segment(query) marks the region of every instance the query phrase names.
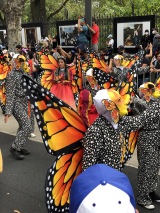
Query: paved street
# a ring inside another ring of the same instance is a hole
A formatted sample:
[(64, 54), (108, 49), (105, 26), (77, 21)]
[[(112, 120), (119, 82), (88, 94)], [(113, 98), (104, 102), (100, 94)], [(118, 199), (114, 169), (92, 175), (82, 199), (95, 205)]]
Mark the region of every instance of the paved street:
[[(37, 136), (35, 140), (29, 140), (26, 147), (30, 152), (31, 150), (31, 155), (25, 157), (24, 161), (18, 161), (13, 158), (10, 153), (9, 149), (16, 133), (17, 125), (13, 118), (10, 119), (10, 123), (6, 124), (3, 123), (3, 118), (1, 115), (0, 122), (0, 146), (2, 150), (4, 162), (4, 172), (0, 176), (0, 213), (47, 213), (45, 202), (45, 192), (44, 188), (46, 173), (48, 168), (50, 167), (54, 160), (54, 157), (48, 154), (42, 142), (40, 134), (37, 127), (35, 128), (35, 132)], [(136, 196), (137, 192), (136, 186), (137, 184), (137, 172), (136, 165), (137, 167), (136, 154), (134, 157), (125, 168), (123, 173), (127, 174), (132, 184)], [(156, 209), (151, 211), (152, 213), (160, 213), (160, 204), (155, 203)], [(146, 213), (151, 212), (141, 207), (137, 206), (141, 213)], [(158, 191), (160, 194), (160, 187)]]

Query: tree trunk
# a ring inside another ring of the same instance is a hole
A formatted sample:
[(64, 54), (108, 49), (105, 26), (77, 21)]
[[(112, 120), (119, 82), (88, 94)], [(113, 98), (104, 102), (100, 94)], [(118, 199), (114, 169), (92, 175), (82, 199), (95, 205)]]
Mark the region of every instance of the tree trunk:
[(46, 0), (30, 0), (31, 13), (32, 17), (32, 21), (35, 22), (46, 22)]
[(2, 2), (3, 7), (2, 5), (1, 9), (4, 14), (6, 22), (7, 33), (8, 41), (8, 47), (9, 51), (15, 51), (15, 48), (17, 44), (21, 44), (22, 42), (22, 38), (21, 40), (22, 33), (21, 20), (24, 7), (25, 0), (15, 0), (9, 1), (11, 0), (4, 0), (6, 1), (1, 0), (0, 7)]
[(16, 14), (17, 15), (10, 13), (10, 15), (6, 16), (6, 23), (7, 29), (8, 43), (9, 51), (15, 51), (15, 48), (17, 44), (21, 44), (22, 42), (22, 36), (21, 29), (22, 31), (21, 22), (21, 17)]
[(30, 0), (31, 12), (32, 18), (32, 22), (41, 22), (43, 26), (43, 37), (44, 35), (47, 36), (48, 34), (48, 25), (46, 25), (47, 20), (46, 13), (46, 0)]

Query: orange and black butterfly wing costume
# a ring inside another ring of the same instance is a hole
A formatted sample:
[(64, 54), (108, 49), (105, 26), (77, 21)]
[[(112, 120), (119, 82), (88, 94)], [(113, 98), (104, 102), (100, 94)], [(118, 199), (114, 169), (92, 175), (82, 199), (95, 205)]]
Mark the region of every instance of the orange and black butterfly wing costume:
[[(120, 132), (120, 138), (122, 147), (121, 148), (121, 159), (120, 161), (122, 165), (123, 168), (124, 166), (124, 164), (132, 157), (132, 153), (133, 155), (137, 143), (138, 131), (138, 130), (133, 132), (127, 133), (128, 132), (121, 134)], [(130, 98), (130, 102), (132, 98), (135, 94), (134, 89), (134, 84), (136, 77), (136, 70), (134, 69), (129, 69), (129, 70), (126, 77), (123, 82), (121, 82), (117, 88), (121, 96), (124, 100)]]
[(159, 78), (157, 79), (156, 80), (155, 85), (159, 90), (160, 88), (160, 78)]
[(98, 57), (94, 56), (92, 59), (92, 64), (93, 68), (97, 68), (107, 73), (109, 72), (109, 69), (107, 64), (106, 64), (104, 60), (103, 60)]
[(33, 108), (39, 129), (41, 133), (43, 141), (47, 151), (52, 155), (57, 156), (53, 166), (48, 170), (46, 180), (46, 191), (47, 205), (48, 209), (56, 209), (60, 212), (69, 207), (69, 196), (71, 184), (78, 174), (80, 174), (82, 170), (81, 164), (82, 158), (82, 143), (80, 142), (86, 130), (86, 127), (84, 123), (77, 113), (69, 106), (65, 103), (57, 98), (46, 89), (41, 86), (28, 77), (23, 75), (23, 80), (22, 85), (26, 94), (29, 98)]
[(54, 71), (58, 68), (58, 64), (56, 59), (51, 55), (47, 55), (43, 53), (44, 54), (39, 54), (38, 60), (39, 62), (40, 67), (43, 71), (41, 73), (39, 77), (39, 82), (43, 87), (48, 89), (49, 90), (50, 90), (53, 84), (53, 76), (52, 72), (56, 72)]
[(5, 113), (6, 95), (5, 92), (5, 80), (8, 74), (11, 70), (12, 69), (11, 65), (8, 65), (10, 64), (4, 62), (3, 60), (3, 56), (2, 58), (0, 58), (3, 61), (0, 61), (0, 103), (2, 110), (3, 113)]
[(93, 76), (98, 84), (100, 88), (100, 89), (104, 89), (115, 88), (118, 86), (118, 81), (110, 75), (100, 69), (96, 68), (93, 68)]
[(78, 145), (80, 146), (73, 150), (72, 150), (66, 154), (64, 154), (57, 156), (54, 165), (49, 168), (47, 173), (46, 180), (45, 188), (46, 190), (46, 194), (47, 208), (51, 210), (51, 212), (55, 212), (56, 208), (58, 212), (69, 212), (69, 199), (70, 189), (73, 181), (82, 171), (82, 161), (83, 149), (81, 144)]
[(138, 132), (139, 132), (138, 130), (133, 132), (127, 133), (123, 133), (123, 136), (120, 132), (120, 136), (121, 140), (120, 140), (122, 145), (121, 148), (121, 157), (120, 162), (123, 169), (125, 164), (130, 158), (131, 158), (134, 152), (135, 148), (137, 144)]

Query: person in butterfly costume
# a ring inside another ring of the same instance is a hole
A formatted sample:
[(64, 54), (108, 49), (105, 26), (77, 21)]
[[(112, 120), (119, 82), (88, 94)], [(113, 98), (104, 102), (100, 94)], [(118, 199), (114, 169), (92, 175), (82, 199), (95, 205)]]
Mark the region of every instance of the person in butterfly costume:
[[(138, 169), (138, 190), (137, 203), (148, 209), (154, 209), (156, 205), (153, 205), (153, 201), (160, 202), (160, 196), (155, 192), (158, 187), (158, 178), (160, 154), (160, 131), (159, 127), (160, 117), (160, 91), (157, 86), (160, 80), (158, 80), (155, 86), (151, 81), (145, 83), (139, 87), (139, 92), (141, 99), (145, 100), (146, 108), (140, 109), (135, 111), (140, 115), (129, 117), (124, 117), (122, 123), (124, 124), (120, 127), (122, 132), (127, 130), (132, 131), (130, 130), (140, 128), (139, 133), (137, 140), (137, 147)], [(147, 115), (148, 119), (145, 119)]]
[(59, 68), (55, 69), (57, 70), (52, 72), (53, 82), (54, 82), (50, 90), (51, 94), (52, 93), (60, 99), (67, 103), (68, 104), (74, 109), (76, 110), (76, 107), (74, 97), (72, 90), (73, 75), (71, 71), (68, 70), (66, 63), (66, 58), (65, 58), (62, 56), (58, 58), (57, 61), (59, 65)]
[(13, 60), (13, 64), (12, 64), (14, 68), (12, 70), (7, 76), (5, 84), (6, 99), (5, 110), (5, 115), (4, 119), (5, 123), (8, 122), (9, 116), (13, 115), (17, 121), (19, 125), (18, 131), (17, 132), (16, 137), (10, 149), (11, 154), (17, 159), (20, 160), (24, 159), (24, 155), (28, 155), (29, 154), (28, 150), (27, 150), (23, 148), (26, 142), (32, 131), (32, 128), (31, 121), (28, 115), (28, 101), (24, 91), (21, 85), (21, 81), (22, 75), (26, 72), (21, 68), (23, 67), (23, 63), (25, 63), (25, 57), (21, 55), (17, 54), (15, 54)]
[[(120, 117), (128, 114), (128, 107), (130, 100), (130, 95), (126, 94), (125, 96), (121, 96), (119, 92), (111, 88), (112, 89), (105, 89), (99, 90), (93, 99), (96, 109), (100, 116), (96, 119), (94, 123), (88, 128), (82, 141), (84, 150), (83, 155), (83, 161), (82, 166), (83, 170), (84, 170), (93, 165), (99, 163), (103, 163), (112, 167), (118, 170), (122, 170), (124, 166), (123, 156), (122, 149), (124, 141), (124, 137), (119, 130), (119, 126), (121, 123)], [(126, 156), (126, 160), (127, 160), (129, 156)], [(126, 147), (128, 146), (126, 143)]]
[[(109, 69), (110, 75), (116, 79), (120, 82), (124, 81), (124, 80), (128, 73), (129, 69), (134, 70), (136, 70), (137, 75), (138, 75), (149, 72), (150, 68), (149, 66), (145, 67), (142, 67), (143, 53), (144, 55), (143, 50), (142, 52), (138, 52), (134, 57), (136, 57), (126, 61), (122, 55), (117, 55), (112, 59), (110, 60)], [(137, 56), (137, 60), (136, 58)]]

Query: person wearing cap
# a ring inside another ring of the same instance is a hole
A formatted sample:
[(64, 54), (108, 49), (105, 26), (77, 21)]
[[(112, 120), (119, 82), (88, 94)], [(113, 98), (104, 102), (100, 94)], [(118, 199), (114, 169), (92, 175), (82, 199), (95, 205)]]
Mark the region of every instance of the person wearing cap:
[(104, 212), (117, 213), (138, 213), (138, 210), (136, 209), (136, 205), (134, 193), (130, 182), (127, 176), (121, 172), (118, 171), (106, 165), (102, 164), (96, 164), (88, 168), (77, 177), (73, 182), (72, 187), (71, 185), (70, 200), (69, 213), (100, 213)]
[(112, 51), (114, 46), (114, 42), (113, 35), (111, 34), (109, 34), (107, 38), (106, 44), (108, 49), (112, 49)]
[(141, 44), (144, 50), (145, 50), (145, 49), (148, 45), (149, 44), (151, 43), (151, 38), (149, 34), (149, 30), (147, 28), (144, 33), (144, 35), (142, 35), (141, 40)]
[(111, 34), (109, 34), (107, 38), (106, 44), (107, 46), (106, 50), (107, 48), (108, 62), (109, 64), (110, 60), (112, 57), (114, 46), (114, 42), (113, 35)]
[(72, 86), (76, 88), (76, 86), (73, 77), (72, 71), (67, 68), (66, 59), (65, 57), (61, 56), (57, 59), (57, 60), (59, 67), (56, 69), (57, 70), (52, 72), (53, 86), (51, 87), (50, 92), (54, 94), (55, 96), (63, 101), (73, 108), (75, 111), (76, 109), (76, 107), (73, 93), (72, 88)]
[(108, 48), (112, 48), (113, 50), (114, 42), (113, 35), (111, 34), (109, 34), (107, 38), (107, 39), (106, 43)]
[[(139, 87), (139, 97), (143, 100), (145, 104), (143, 108), (138, 108), (136, 116), (126, 116), (122, 118), (121, 124), (122, 124), (119, 128), (121, 132), (136, 130), (138, 126), (139, 132), (137, 142), (137, 148), (138, 170), (138, 183), (137, 187), (138, 191), (137, 200), (138, 204), (145, 208), (150, 210), (155, 208), (154, 201), (160, 203), (160, 196), (155, 192), (158, 188), (159, 180), (158, 182), (159, 177), (158, 175), (159, 171), (160, 141), (160, 132), (159, 128), (160, 116), (160, 91), (158, 87), (151, 82), (146, 82)], [(155, 83), (159, 86), (160, 79)]]
[(15, 139), (12, 144), (10, 150), (10, 151), (14, 158), (18, 160), (23, 160), (25, 155), (31, 154), (28, 150), (24, 149), (26, 142), (32, 131), (32, 127), (30, 118), (28, 110), (30, 110), (28, 103), (27, 97), (22, 87), (21, 83), (21, 79), (24, 74), (28, 76), (30, 75), (26, 73), (25, 73), (23, 69), (24, 64), (26, 59), (23, 55), (16, 54), (13, 56), (12, 63), (13, 69), (11, 70), (7, 76), (5, 84), (6, 98), (5, 111), (5, 115), (4, 119), (5, 123), (7, 123), (12, 114), (14, 116), (19, 125)]

